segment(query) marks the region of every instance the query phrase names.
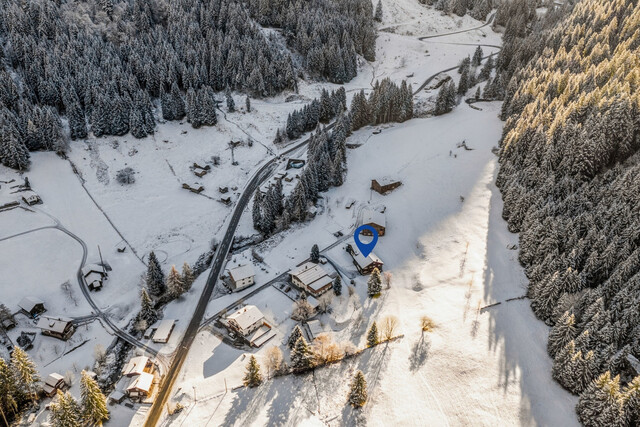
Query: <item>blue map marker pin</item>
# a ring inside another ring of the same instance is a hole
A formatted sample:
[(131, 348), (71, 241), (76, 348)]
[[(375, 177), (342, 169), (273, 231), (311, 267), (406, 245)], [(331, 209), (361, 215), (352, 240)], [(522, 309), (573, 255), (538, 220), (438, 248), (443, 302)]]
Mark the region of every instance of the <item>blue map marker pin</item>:
[[(355, 243), (362, 255), (366, 258), (373, 250), (376, 245), (378, 238), (378, 233), (375, 228), (369, 225), (362, 225), (355, 230), (354, 235), (354, 239)], [(360, 233), (365, 230), (370, 231), (372, 235), (372, 239), (370, 243), (365, 243), (360, 240)]]

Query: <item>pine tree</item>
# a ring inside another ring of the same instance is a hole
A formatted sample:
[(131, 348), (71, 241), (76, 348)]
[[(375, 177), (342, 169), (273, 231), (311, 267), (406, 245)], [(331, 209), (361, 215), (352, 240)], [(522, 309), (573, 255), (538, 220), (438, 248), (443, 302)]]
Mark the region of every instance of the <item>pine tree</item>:
[(227, 109), (229, 113), (235, 112), (235, 103), (230, 90), (227, 86), (227, 88), (225, 94), (226, 99)]
[(89, 376), (87, 372), (84, 369), (81, 374), (81, 379), (80, 383), (81, 393), (82, 417), (84, 421), (90, 425), (101, 426), (103, 422), (109, 419), (109, 412), (107, 408), (106, 399), (95, 380)]
[(462, 72), (459, 82), (457, 90), (457, 94), (462, 95), (466, 94), (467, 91), (469, 87), (470, 71), (470, 70), (467, 66)]
[(303, 336), (302, 331), (299, 325), (296, 325), (292, 331), (289, 338), (287, 342), (288, 348), (293, 349), (298, 339)]
[(247, 112), (251, 112), (251, 104), (249, 96), (246, 96), (245, 101), (246, 108)]
[(622, 427), (626, 425), (626, 422), (623, 405), (623, 399), (620, 390), (619, 375), (611, 379), (611, 374), (607, 371), (590, 384), (585, 391), (581, 394), (576, 410), (579, 419), (582, 424), (588, 427), (599, 427), (603, 426), (612, 427)]
[(302, 372), (307, 370), (313, 367), (314, 356), (310, 348), (305, 339), (301, 335), (297, 340), (294, 347), (291, 352), (290, 359), (291, 357), (291, 366), (294, 372)]
[(174, 266), (172, 266), (166, 280), (166, 286), (169, 293), (173, 298), (177, 298), (183, 294), (185, 289), (184, 285), (182, 281), (180, 274)]
[(374, 268), (368, 280), (368, 296), (371, 297), (379, 295), (382, 289), (382, 281), (380, 273), (378, 269)]
[(195, 279), (195, 277), (193, 271), (190, 266), (187, 262), (184, 262), (182, 269), (182, 275), (181, 277), (185, 292), (188, 292), (191, 288)]
[(378, 0), (375, 11), (374, 20), (381, 23), (383, 14), (381, 0)]
[(53, 427), (82, 427), (81, 410), (75, 398), (69, 394), (69, 392), (62, 393), (62, 391), (58, 390), (56, 400), (51, 403), (49, 420), (52, 426)]
[(310, 255), (311, 262), (318, 263), (320, 259), (320, 253), (319, 248), (317, 244), (314, 244), (312, 247)]
[(18, 411), (18, 403), (21, 399), (21, 397), (15, 373), (10, 365), (6, 363), (4, 359), (0, 358), (0, 415), (4, 421), (4, 425), (9, 426), (8, 418), (9, 413), (14, 414)]
[(359, 369), (354, 376), (353, 380), (351, 384), (350, 389), (348, 400), (351, 405), (357, 408), (361, 407), (366, 403), (367, 397), (367, 384), (364, 375)]
[(263, 382), (262, 376), (260, 372), (260, 367), (254, 355), (252, 355), (248, 363), (246, 368), (246, 372), (243, 381), (244, 385), (251, 388), (259, 386)]
[(40, 380), (35, 363), (30, 358), (25, 351), (18, 346), (15, 346), (11, 357), (11, 365), (16, 374), (17, 382), (20, 388), (29, 394), (30, 398), (35, 402), (37, 398), (36, 391), (36, 383)]
[(477, 46), (477, 47), (472, 58), (472, 63), (474, 66), (478, 66), (481, 64), (483, 56), (483, 51), (481, 47), (482, 46)]
[(146, 281), (147, 288), (152, 295), (157, 296), (163, 295), (166, 291), (164, 275), (161, 268), (155, 253), (152, 250), (149, 255), (148, 262), (148, 268), (147, 272)]
[(151, 299), (146, 289), (147, 288), (142, 288), (141, 295), (141, 307), (138, 316), (140, 319), (146, 321), (147, 325), (149, 326), (156, 322), (157, 318), (157, 313), (153, 306)]
[(380, 343), (379, 336), (379, 335), (376, 322), (374, 321), (371, 326), (367, 334), (367, 347), (371, 347), (375, 346)]
[(338, 274), (334, 280), (333, 283), (333, 291), (336, 296), (340, 296), (342, 291), (342, 285), (341, 276)]
[(576, 338), (577, 332), (575, 326), (575, 316), (566, 311), (561, 318), (550, 331), (547, 346), (547, 351), (551, 357), (555, 357), (561, 349), (562, 349), (572, 340)]
[(640, 376), (636, 376), (626, 387), (624, 393), (624, 413), (630, 426), (636, 426), (640, 425)]
[(21, 140), (19, 132), (13, 124), (6, 121), (0, 129), (0, 161), (6, 166), (10, 168), (21, 170), (27, 169), (30, 163), (28, 149)]

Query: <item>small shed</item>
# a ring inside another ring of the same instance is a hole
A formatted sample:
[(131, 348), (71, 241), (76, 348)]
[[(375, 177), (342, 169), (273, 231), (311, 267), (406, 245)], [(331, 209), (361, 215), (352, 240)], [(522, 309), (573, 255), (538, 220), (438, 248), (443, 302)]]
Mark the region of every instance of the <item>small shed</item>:
[(229, 190), (230, 189), (226, 186), (222, 187), (219, 187), (218, 191), (223, 194), (227, 193)]
[(45, 312), (46, 310), (45, 306), (43, 301), (35, 297), (28, 296), (23, 298), (18, 304), (24, 313), (31, 317), (35, 317), (40, 314)]
[(22, 199), (27, 205), (31, 206), (36, 204), (41, 203), (41, 199), (39, 195), (32, 191), (24, 191), (26, 192), (22, 192)]
[(108, 403), (111, 405), (120, 404), (125, 399), (126, 395), (123, 391), (119, 390), (114, 390), (108, 397)]
[(402, 181), (387, 177), (377, 179), (373, 179), (371, 182), (371, 189), (383, 195), (387, 194), (401, 185), (402, 185)]
[(43, 335), (49, 336), (63, 340), (68, 340), (72, 336), (75, 331), (75, 327), (73, 324), (71, 319), (60, 317), (43, 316), (40, 317), (36, 326), (40, 329)]
[(224, 197), (220, 199), (221, 202), (226, 205), (230, 205), (231, 203), (231, 197)]
[(66, 388), (66, 384), (63, 376), (57, 373), (52, 373), (46, 378), (44, 382), (43, 389), (44, 393), (49, 397), (53, 397), (57, 392), (58, 389), (62, 391)]
[(250, 286), (255, 283), (255, 273), (253, 265), (249, 263), (249, 264), (244, 265), (233, 268), (229, 270), (229, 274), (232, 284), (234, 291), (238, 291)]
[(167, 343), (169, 340), (173, 330), (175, 326), (175, 320), (171, 319), (163, 319), (158, 326), (156, 331), (153, 336), (153, 343)]

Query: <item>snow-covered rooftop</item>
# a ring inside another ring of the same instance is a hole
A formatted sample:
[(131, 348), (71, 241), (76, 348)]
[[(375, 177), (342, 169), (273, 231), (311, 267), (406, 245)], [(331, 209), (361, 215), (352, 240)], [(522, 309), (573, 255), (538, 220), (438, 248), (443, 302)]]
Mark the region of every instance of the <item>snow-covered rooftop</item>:
[(85, 277), (91, 273), (93, 272), (97, 273), (101, 275), (106, 275), (104, 267), (101, 266), (97, 264), (86, 264), (82, 269), (82, 273)]
[(127, 387), (127, 391), (134, 391), (139, 390), (147, 392), (149, 391), (153, 382), (154, 376), (155, 375), (144, 372), (143, 371), (140, 375), (136, 376), (129, 386)]
[(386, 219), (384, 214), (375, 210), (365, 209), (363, 212), (363, 219), (362, 224), (375, 224), (386, 228)]
[(332, 281), (332, 279), (327, 271), (320, 264), (316, 264), (312, 262), (307, 262), (290, 271), (290, 275), (294, 276), (305, 285), (315, 290), (318, 290), (325, 286), (327, 283)]
[(233, 268), (228, 271), (230, 275), (234, 281), (238, 281), (242, 280), (246, 278), (253, 277), (255, 274), (253, 264), (248, 264), (244, 265)]
[(45, 303), (41, 300), (35, 297), (27, 296), (29, 297), (25, 297), (19, 302), (18, 306), (28, 312), (32, 311), (36, 305), (40, 304), (44, 304)]
[(153, 338), (155, 342), (167, 341), (170, 336), (175, 324), (175, 319), (164, 319), (158, 326)]
[(241, 329), (247, 329), (265, 316), (262, 313), (256, 306), (252, 305), (248, 305), (244, 307), (228, 316), (228, 319), (231, 319), (235, 321)]
[(73, 320), (66, 318), (62, 317), (58, 318), (46, 316), (43, 316), (38, 320), (37, 327), (43, 330), (51, 331), (57, 333), (64, 333), (67, 326)]
[(139, 375), (143, 373), (146, 366), (149, 360), (147, 356), (138, 356), (129, 360), (129, 361), (121, 373), (126, 376), (130, 376)]
[(355, 262), (363, 269), (376, 262), (382, 264), (383, 264), (382, 260), (378, 256), (372, 252), (365, 258), (359, 251), (355, 250), (352, 256)]

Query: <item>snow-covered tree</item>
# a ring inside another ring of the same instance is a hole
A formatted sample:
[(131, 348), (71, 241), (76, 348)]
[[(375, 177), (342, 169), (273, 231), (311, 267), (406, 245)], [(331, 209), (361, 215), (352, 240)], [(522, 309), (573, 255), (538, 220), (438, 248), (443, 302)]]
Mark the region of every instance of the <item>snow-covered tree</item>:
[(368, 280), (368, 290), (367, 292), (369, 297), (373, 297), (379, 295), (382, 289), (382, 280), (380, 272), (377, 268), (374, 268)]
[(180, 274), (174, 266), (172, 266), (167, 277), (166, 282), (166, 286), (169, 293), (173, 298), (177, 298), (183, 294), (185, 290), (185, 286), (183, 282)]
[(283, 356), (282, 352), (279, 347), (275, 346), (271, 346), (267, 351), (265, 356), (266, 360), (266, 364), (269, 375), (276, 374), (282, 369), (283, 365)]
[(299, 325), (296, 325), (293, 329), (291, 333), (287, 342), (288, 348), (293, 349), (298, 339), (299, 338), (303, 336), (302, 330)]
[(378, 330), (376, 322), (374, 321), (371, 326), (367, 334), (367, 347), (371, 347), (376, 346), (380, 342)]
[(151, 299), (145, 287), (143, 287), (141, 291), (140, 302), (141, 306), (140, 311), (138, 315), (139, 319), (145, 321), (147, 326), (153, 325), (157, 319), (157, 313), (153, 306)]
[(581, 395), (576, 410), (578, 417), (582, 424), (588, 427), (598, 427), (602, 426), (621, 427), (625, 426), (627, 421), (625, 417), (623, 397), (620, 391), (620, 381), (619, 376), (612, 378), (609, 372), (607, 371), (590, 384), (587, 388)]
[(367, 393), (367, 384), (364, 375), (362, 371), (358, 370), (354, 376), (351, 384), (348, 399), (349, 403), (354, 407), (359, 408), (363, 406), (366, 402), (368, 396)]
[(317, 244), (314, 244), (312, 247), (310, 255), (310, 258), (312, 262), (317, 263), (319, 262), (320, 254), (319, 248)]
[(191, 288), (195, 279), (195, 277), (192, 269), (188, 263), (184, 261), (182, 268), (182, 272), (181, 279), (183, 284), (183, 288), (185, 292), (188, 292)]
[(374, 19), (378, 22), (381, 22), (382, 20), (383, 13), (381, 0), (378, 0), (375, 11)]
[(96, 381), (84, 370), (81, 373), (80, 387), (81, 393), (82, 418), (88, 425), (97, 426), (101, 426), (103, 422), (109, 419), (109, 412), (107, 408), (106, 398), (100, 389)]
[(340, 274), (338, 274), (334, 280), (333, 283), (332, 288), (333, 286), (333, 291), (336, 296), (340, 296), (342, 292), (342, 282)]
[(21, 399), (21, 394), (19, 388), (17, 379), (14, 371), (10, 365), (6, 363), (4, 359), (0, 358), (0, 415), (6, 426), (10, 425), (8, 420), (10, 416), (16, 413), (18, 409), (18, 403)]
[(225, 91), (226, 103), (228, 112), (235, 112), (235, 102), (231, 93), (231, 92), (227, 86), (227, 90)]
[(251, 102), (249, 96), (246, 96), (245, 100), (245, 104), (247, 112), (251, 112)]
[(163, 273), (155, 253), (151, 251), (148, 258), (148, 266), (146, 278), (146, 282), (147, 288), (152, 295), (157, 296), (163, 295), (166, 291), (164, 273)]
[(313, 367), (314, 355), (305, 339), (301, 335), (296, 342), (291, 352), (290, 356), (291, 366), (294, 372), (302, 372), (307, 370)]
[(56, 399), (51, 403), (50, 408), (49, 422), (51, 423), (52, 427), (78, 427), (82, 426), (81, 409), (74, 397), (68, 392), (64, 393), (58, 389)]
[(18, 346), (15, 346), (11, 355), (11, 367), (15, 372), (18, 385), (20, 389), (26, 392), (34, 402), (37, 398), (36, 391), (36, 386), (40, 379), (36, 365), (24, 350)]
[(254, 355), (252, 355), (247, 365), (244, 378), (243, 379), (243, 384), (248, 387), (256, 387), (260, 385), (263, 381), (262, 376), (260, 372), (260, 367)]

